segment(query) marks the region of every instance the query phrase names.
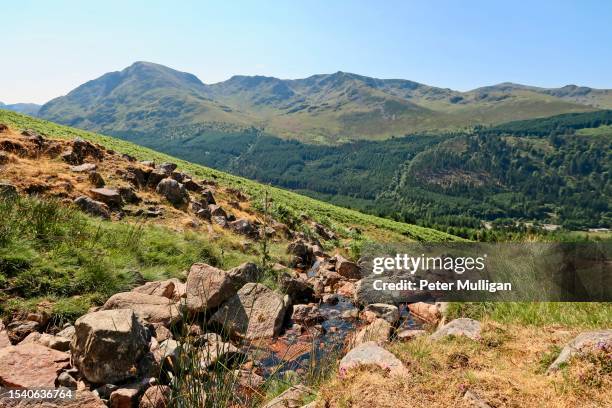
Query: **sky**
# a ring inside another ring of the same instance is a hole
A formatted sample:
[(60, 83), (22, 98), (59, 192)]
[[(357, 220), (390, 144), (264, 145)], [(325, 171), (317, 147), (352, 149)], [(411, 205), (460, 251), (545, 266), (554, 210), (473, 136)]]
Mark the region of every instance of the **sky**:
[(546, 1), (542, 0), (484, 1), (408, 1), (311, 0), (257, 1), (129, 1), (5, 0), (0, 7), (3, 37), (0, 61), (0, 101), (7, 103), (26, 102), (43, 103), (107, 72), (121, 70), (136, 61), (151, 61), (194, 74), (206, 83), (220, 82), (234, 75), (266, 75), (284, 78), (299, 78), (321, 73), (344, 71), (382, 78), (403, 78), (435, 86), (466, 90), (507, 81), (546, 87), (574, 84), (612, 89), (612, 1)]

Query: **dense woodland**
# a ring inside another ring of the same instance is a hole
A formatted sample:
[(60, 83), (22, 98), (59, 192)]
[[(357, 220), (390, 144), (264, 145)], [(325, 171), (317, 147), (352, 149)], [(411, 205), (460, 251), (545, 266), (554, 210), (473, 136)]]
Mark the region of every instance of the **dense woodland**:
[(542, 223), (556, 224), (572, 230), (612, 226), (611, 202), (612, 130), (612, 110), (587, 113), (560, 115), (548, 118), (514, 122), (493, 127), (479, 127), (458, 133), (409, 135), (382, 141), (361, 141), (333, 146), (305, 144), (297, 141), (278, 139), (255, 128), (237, 129), (219, 129), (209, 126), (194, 125), (166, 130), (155, 135), (130, 132), (116, 135), (136, 142), (199, 163), (297, 191), (335, 203), (403, 221), (434, 227), (468, 237), (478, 234), (486, 234), (483, 223), (508, 229), (524, 229), (526, 225)]

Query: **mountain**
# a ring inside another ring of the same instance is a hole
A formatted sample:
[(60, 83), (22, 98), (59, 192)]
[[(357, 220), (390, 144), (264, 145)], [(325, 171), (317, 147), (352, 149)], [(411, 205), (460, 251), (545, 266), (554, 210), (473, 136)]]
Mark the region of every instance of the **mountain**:
[(192, 75), (153, 63), (138, 62), (121, 71), (109, 73), (80, 86), (66, 95), (50, 101), (41, 108), (39, 115), (43, 118), (78, 127), (115, 134), (130, 132), (176, 134), (176, 128), (188, 125), (204, 125), (215, 130), (236, 132), (255, 127), (278, 137), (314, 143), (332, 144), (361, 139), (384, 139), (416, 132), (456, 130), (481, 124), (494, 124), (571, 112), (585, 112), (601, 108), (612, 108), (611, 91), (571, 86), (555, 89), (539, 88), (507, 83), (464, 92), (430, 86), (403, 79), (379, 79), (344, 72), (316, 75), (302, 79), (287, 80), (262, 76), (234, 76), (223, 82), (207, 85)]
[(32, 116), (36, 116), (41, 106), (37, 104), (31, 103), (27, 103), (5, 104), (0, 101), (0, 109), (8, 110)]

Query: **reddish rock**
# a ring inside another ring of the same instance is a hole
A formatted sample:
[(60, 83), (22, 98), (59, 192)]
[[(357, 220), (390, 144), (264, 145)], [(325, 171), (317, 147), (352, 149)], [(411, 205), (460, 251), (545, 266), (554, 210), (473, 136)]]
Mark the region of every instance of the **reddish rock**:
[(340, 255), (335, 255), (336, 267), (336, 272), (345, 278), (352, 279), (361, 279), (361, 271), (359, 266), (355, 263), (348, 260)]
[(6, 347), (0, 350), (0, 384), (10, 387), (54, 387), (55, 380), (60, 370), (64, 368), (68, 367), (70, 358), (68, 353), (58, 351), (36, 344), (19, 344), (21, 345)]
[(0, 349), (11, 345), (7, 332), (1, 320), (0, 323)]
[(159, 385), (148, 388), (143, 395), (139, 404), (139, 408), (166, 408), (169, 404), (170, 397), (171, 391), (170, 387), (163, 385)]
[(104, 203), (112, 207), (117, 207), (121, 206), (122, 202), (121, 196), (117, 190), (106, 188), (96, 188), (90, 190), (95, 199)]
[(422, 302), (418, 302), (407, 305), (411, 314), (421, 320), (431, 324), (436, 324), (441, 320), (441, 315), (436, 305)]
[(187, 309), (191, 312), (200, 312), (212, 309), (218, 306), (224, 301), (232, 296), (236, 293), (232, 280), (229, 274), (222, 270), (203, 263), (197, 263), (192, 265), (186, 283), (186, 301)]

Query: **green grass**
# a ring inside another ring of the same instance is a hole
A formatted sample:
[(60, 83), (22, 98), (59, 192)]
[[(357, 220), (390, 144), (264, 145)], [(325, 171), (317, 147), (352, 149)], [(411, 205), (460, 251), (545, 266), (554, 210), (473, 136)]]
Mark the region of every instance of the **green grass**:
[(608, 137), (612, 136), (612, 126), (608, 125), (602, 125), (595, 128), (589, 128), (579, 129), (575, 134), (583, 136), (602, 137)]
[(103, 221), (85, 215), (56, 201), (22, 197), (0, 201), (0, 315), (34, 308), (43, 298), (52, 301), (54, 315), (64, 320), (81, 315), (93, 304), (99, 304), (112, 294), (132, 287), (137, 281), (178, 277), (195, 262), (203, 262), (222, 267), (233, 267), (246, 257), (222, 242), (212, 244), (204, 236), (189, 232), (179, 233), (162, 227), (137, 223)]
[(32, 129), (53, 138), (70, 139), (78, 137), (97, 143), (121, 153), (129, 154), (140, 160), (152, 160), (158, 162), (170, 161), (178, 164), (179, 169), (203, 179), (214, 179), (224, 186), (238, 188), (252, 197), (263, 197), (266, 190), (270, 192), (271, 198), (275, 205), (280, 205), (298, 214), (305, 214), (316, 220), (329, 218), (338, 224), (346, 226), (360, 226), (375, 239), (396, 240), (443, 241), (458, 240), (459, 238), (446, 233), (431, 229), (389, 220), (332, 205), (291, 192), (277, 188), (268, 186), (226, 173), (178, 159), (162, 153), (124, 141), (110, 137), (57, 124), (8, 111), (0, 110), (0, 122), (19, 129)]
[(612, 304), (608, 303), (582, 302), (512, 302), (486, 303), (452, 303), (449, 309), (449, 318), (467, 317), (479, 320), (486, 317), (501, 323), (513, 323), (532, 326), (563, 325), (568, 327), (597, 328), (609, 326), (612, 319)]

